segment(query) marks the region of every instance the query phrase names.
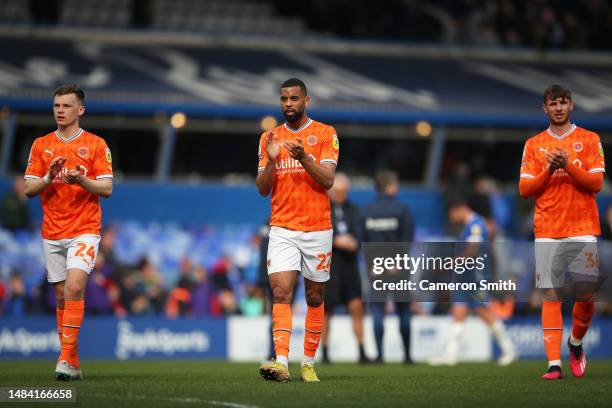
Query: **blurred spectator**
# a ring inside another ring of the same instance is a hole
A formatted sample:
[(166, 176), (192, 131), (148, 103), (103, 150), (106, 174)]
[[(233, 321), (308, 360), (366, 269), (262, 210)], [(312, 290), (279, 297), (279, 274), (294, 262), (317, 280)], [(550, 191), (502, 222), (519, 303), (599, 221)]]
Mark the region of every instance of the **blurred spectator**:
[(602, 218), (601, 223), (602, 234), (601, 237), (603, 240), (612, 241), (612, 204), (610, 204), (605, 211)]
[(3, 308), (6, 291), (5, 286), (2, 280), (0, 278), (0, 317), (1, 315), (2, 317), (4, 308)]
[(230, 258), (224, 255), (218, 260), (212, 268), (212, 281), (213, 287), (218, 297), (220, 307), (223, 314), (232, 314), (236, 312), (238, 307), (234, 293), (230, 284), (229, 277), (228, 275), (232, 265)]
[(120, 298), (119, 289), (116, 283), (111, 279), (112, 273), (112, 268), (107, 263), (104, 253), (98, 252), (94, 268), (87, 283), (87, 294), (86, 309), (87, 313), (96, 314), (115, 314), (119, 316), (123, 316), (127, 313), (120, 302)]
[(244, 296), (240, 303), (240, 311), (242, 315), (249, 316), (257, 316), (262, 315), (264, 311), (265, 299), (264, 291), (259, 287), (255, 285), (249, 284), (246, 288)]
[(98, 253), (102, 253), (104, 256), (105, 263), (110, 269), (110, 274), (107, 274), (107, 276), (112, 278), (116, 278), (115, 274), (117, 274), (121, 266), (114, 249), (115, 242), (116, 236), (116, 230), (113, 226), (104, 228), (101, 234), (101, 238)]
[(26, 293), (25, 284), (21, 275), (17, 272), (12, 272), (9, 279), (8, 288), (4, 305), (4, 314), (7, 316), (24, 316), (26, 313)]
[(152, 314), (154, 310), (151, 305), (148, 298), (142, 293), (138, 289), (136, 277), (136, 272), (128, 273), (121, 277), (120, 288), (120, 302), (123, 308), (131, 315), (139, 315)]
[(153, 264), (147, 258), (142, 258), (138, 266), (138, 285), (140, 288), (141, 292), (147, 299), (155, 314), (162, 313), (164, 307), (166, 294), (163, 287), (160, 273)]
[(22, 176), (15, 176), (13, 184), (13, 190), (7, 193), (0, 202), (0, 226), (12, 231), (21, 230), (27, 230), (31, 229), (31, 218), (28, 206), (27, 205), (27, 197), (25, 194), (25, 181)]
[(174, 318), (191, 314), (192, 293), (191, 292), (197, 285), (194, 274), (194, 267), (192, 261), (187, 257), (182, 257), (179, 263), (179, 278), (176, 287), (169, 292), (165, 311), (167, 317)]
[(219, 316), (221, 313), (217, 298), (214, 292), (212, 283), (209, 281), (206, 269), (202, 267), (198, 267), (194, 269), (194, 274), (195, 288), (191, 291), (192, 299), (192, 311), (195, 316)]

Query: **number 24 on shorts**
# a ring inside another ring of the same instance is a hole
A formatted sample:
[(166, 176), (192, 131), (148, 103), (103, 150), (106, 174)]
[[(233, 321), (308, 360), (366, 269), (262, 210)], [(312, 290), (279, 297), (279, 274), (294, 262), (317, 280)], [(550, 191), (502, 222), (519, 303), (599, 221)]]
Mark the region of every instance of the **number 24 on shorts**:
[[(76, 257), (82, 257), (85, 262), (89, 263), (93, 261), (95, 257), (95, 253), (94, 246), (92, 245), (91, 244), (85, 253), (85, 249), (89, 246), (85, 243), (81, 242), (77, 242), (78, 249), (75, 254)], [(89, 256), (90, 260), (87, 262), (85, 259), (86, 256)]]
[(331, 265), (332, 253), (330, 252), (326, 254), (324, 253), (318, 254), (317, 257), (320, 261), (318, 265), (317, 266), (317, 270), (322, 270), (328, 273), (329, 273), (330, 265)]

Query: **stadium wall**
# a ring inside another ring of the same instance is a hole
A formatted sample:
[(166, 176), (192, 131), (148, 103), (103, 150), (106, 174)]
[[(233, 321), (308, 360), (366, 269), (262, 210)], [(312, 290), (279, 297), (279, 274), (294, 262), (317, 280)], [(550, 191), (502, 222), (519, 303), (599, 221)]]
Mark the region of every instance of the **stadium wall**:
[[(154, 318), (140, 318), (118, 319), (110, 317), (88, 317), (84, 322), (79, 339), (79, 353), (83, 358), (96, 359), (226, 359), (232, 361), (253, 362), (265, 360), (269, 346), (269, 321), (268, 317), (250, 318), (236, 316), (225, 319), (193, 319), (185, 318), (173, 320)], [(35, 318), (3, 318), (0, 322), (0, 359), (53, 359), (60, 352), (55, 319), (50, 317)], [(425, 361), (429, 358), (442, 353), (451, 322), (450, 317), (417, 316), (412, 319), (412, 353), (415, 361)], [(523, 358), (545, 358), (539, 318), (516, 318), (507, 322), (508, 331)], [(460, 354), (464, 361), (487, 361), (498, 356), (490, 333), (481, 321), (472, 317), (467, 322), (467, 329), (462, 340)], [(337, 315), (333, 319), (330, 340), (330, 358), (335, 361), (355, 361), (357, 357), (357, 346), (352, 334), (350, 317)], [(589, 351), (589, 357), (612, 358), (612, 348), (606, 346), (604, 339), (612, 337), (612, 319), (595, 319), (585, 339), (585, 346)], [(387, 316), (385, 323), (385, 361), (401, 361), (403, 357), (398, 327), (399, 322), (395, 316)], [(295, 316), (290, 356), (296, 360), (301, 357), (304, 316)], [(373, 357), (375, 350), (371, 318), (367, 318), (365, 324), (366, 331), (365, 342), (366, 352)], [(569, 332), (571, 328), (566, 326), (565, 333)]]
[[(112, 199), (102, 200), (103, 216), (104, 223), (132, 221), (142, 222), (181, 223), (187, 225), (212, 224), (238, 224), (245, 223), (257, 225), (265, 221), (269, 214), (269, 200), (261, 197), (254, 186), (230, 186), (220, 183), (192, 184), (182, 183), (127, 182), (115, 183)], [(446, 219), (443, 196), (439, 191), (416, 188), (401, 188), (398, 198), (410, 207), (415, 217), (417, 232), (424, 231), (429, 235), (438, 235), (443, 233)], [(374, 189), (354, 188), (349, 196), (357, 205), (363, 205), (375, 198)], [(30, 210), (35, 220), (42, 220), (42, 212), (38, 198), (29, 201)], [(612, 202), (612, 195), (599, 194), (597, 198), (601, 214)], [(8, 178), (0, 179), (0, 196), (10, 189), (12, 181)], [(515, 209), (516, 194), (505, 194), (503, 198), (509, 202), (508, 208)]]
[[(265, 221), (269, 214), (269, 200), (261, 197), (254, 186), (229, 186), (219, 183), (193, 184), (177, 183), (129, 182), (115, 183), (113, 195), (109, 200), (102, 200), (103, 216), (104, 223), (119, 221), (158, 222), (172, 222), (190, 225), (196, 224), (215, 224), (228, 223), (232, 224), (249, 223), (257, 225)], [(443, 225), (443, 204), (440, 193), (416, 188), (403, 188), (397, 197), (410, 206), (416, 216), (417, 227), (431, 231), (440, 231)], [(375, 198), (373, 189), (360, 189), (354, 188), (350, 196), (357, 204), (362, 205)], [(42, 220), (39, 198), (28, 201), (34, 219)], [(0, 196), (10, 189), (11, 179), (0, 179)]]

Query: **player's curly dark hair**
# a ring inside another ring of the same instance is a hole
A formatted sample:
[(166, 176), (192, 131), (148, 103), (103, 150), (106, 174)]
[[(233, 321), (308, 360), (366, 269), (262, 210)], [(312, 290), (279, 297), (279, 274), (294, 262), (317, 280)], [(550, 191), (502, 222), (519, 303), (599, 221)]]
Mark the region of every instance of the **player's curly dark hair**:
[(76, 84), (63, 84), (57, 88), (54, 92), (54, 96), (62, 95), (75, 94), (78, 99), (83, 104), (85, 97), (84, 91)]
[(301, 88), (305, 96), (308, 95), (307, 90), (305, 83), (301, 80), (297, 78), (290, 78), (283, 82), (282, 86), (281, 84), (281, 89), (291, 87), (297, 86)]
[(546, 103), (548, 99), (555, 100), (558, 98), (566, 99), (571, 102), (572, 96), (571, 90), (562, 86), (562, 85), (555, 84), (550, 86), (544, 91), (543, 98), (543, 102)]

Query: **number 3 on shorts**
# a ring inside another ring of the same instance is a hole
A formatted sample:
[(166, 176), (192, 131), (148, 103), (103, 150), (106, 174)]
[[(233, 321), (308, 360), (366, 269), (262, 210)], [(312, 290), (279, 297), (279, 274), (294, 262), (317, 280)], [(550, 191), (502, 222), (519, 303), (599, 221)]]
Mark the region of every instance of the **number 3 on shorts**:
[(330, 252), (326, 254), (324, 253), (318, 254), (317, 257), (320, 261), (316, 269), (319, 270), (329, 273), (329, 271), (331, 263), (332, 253)]

